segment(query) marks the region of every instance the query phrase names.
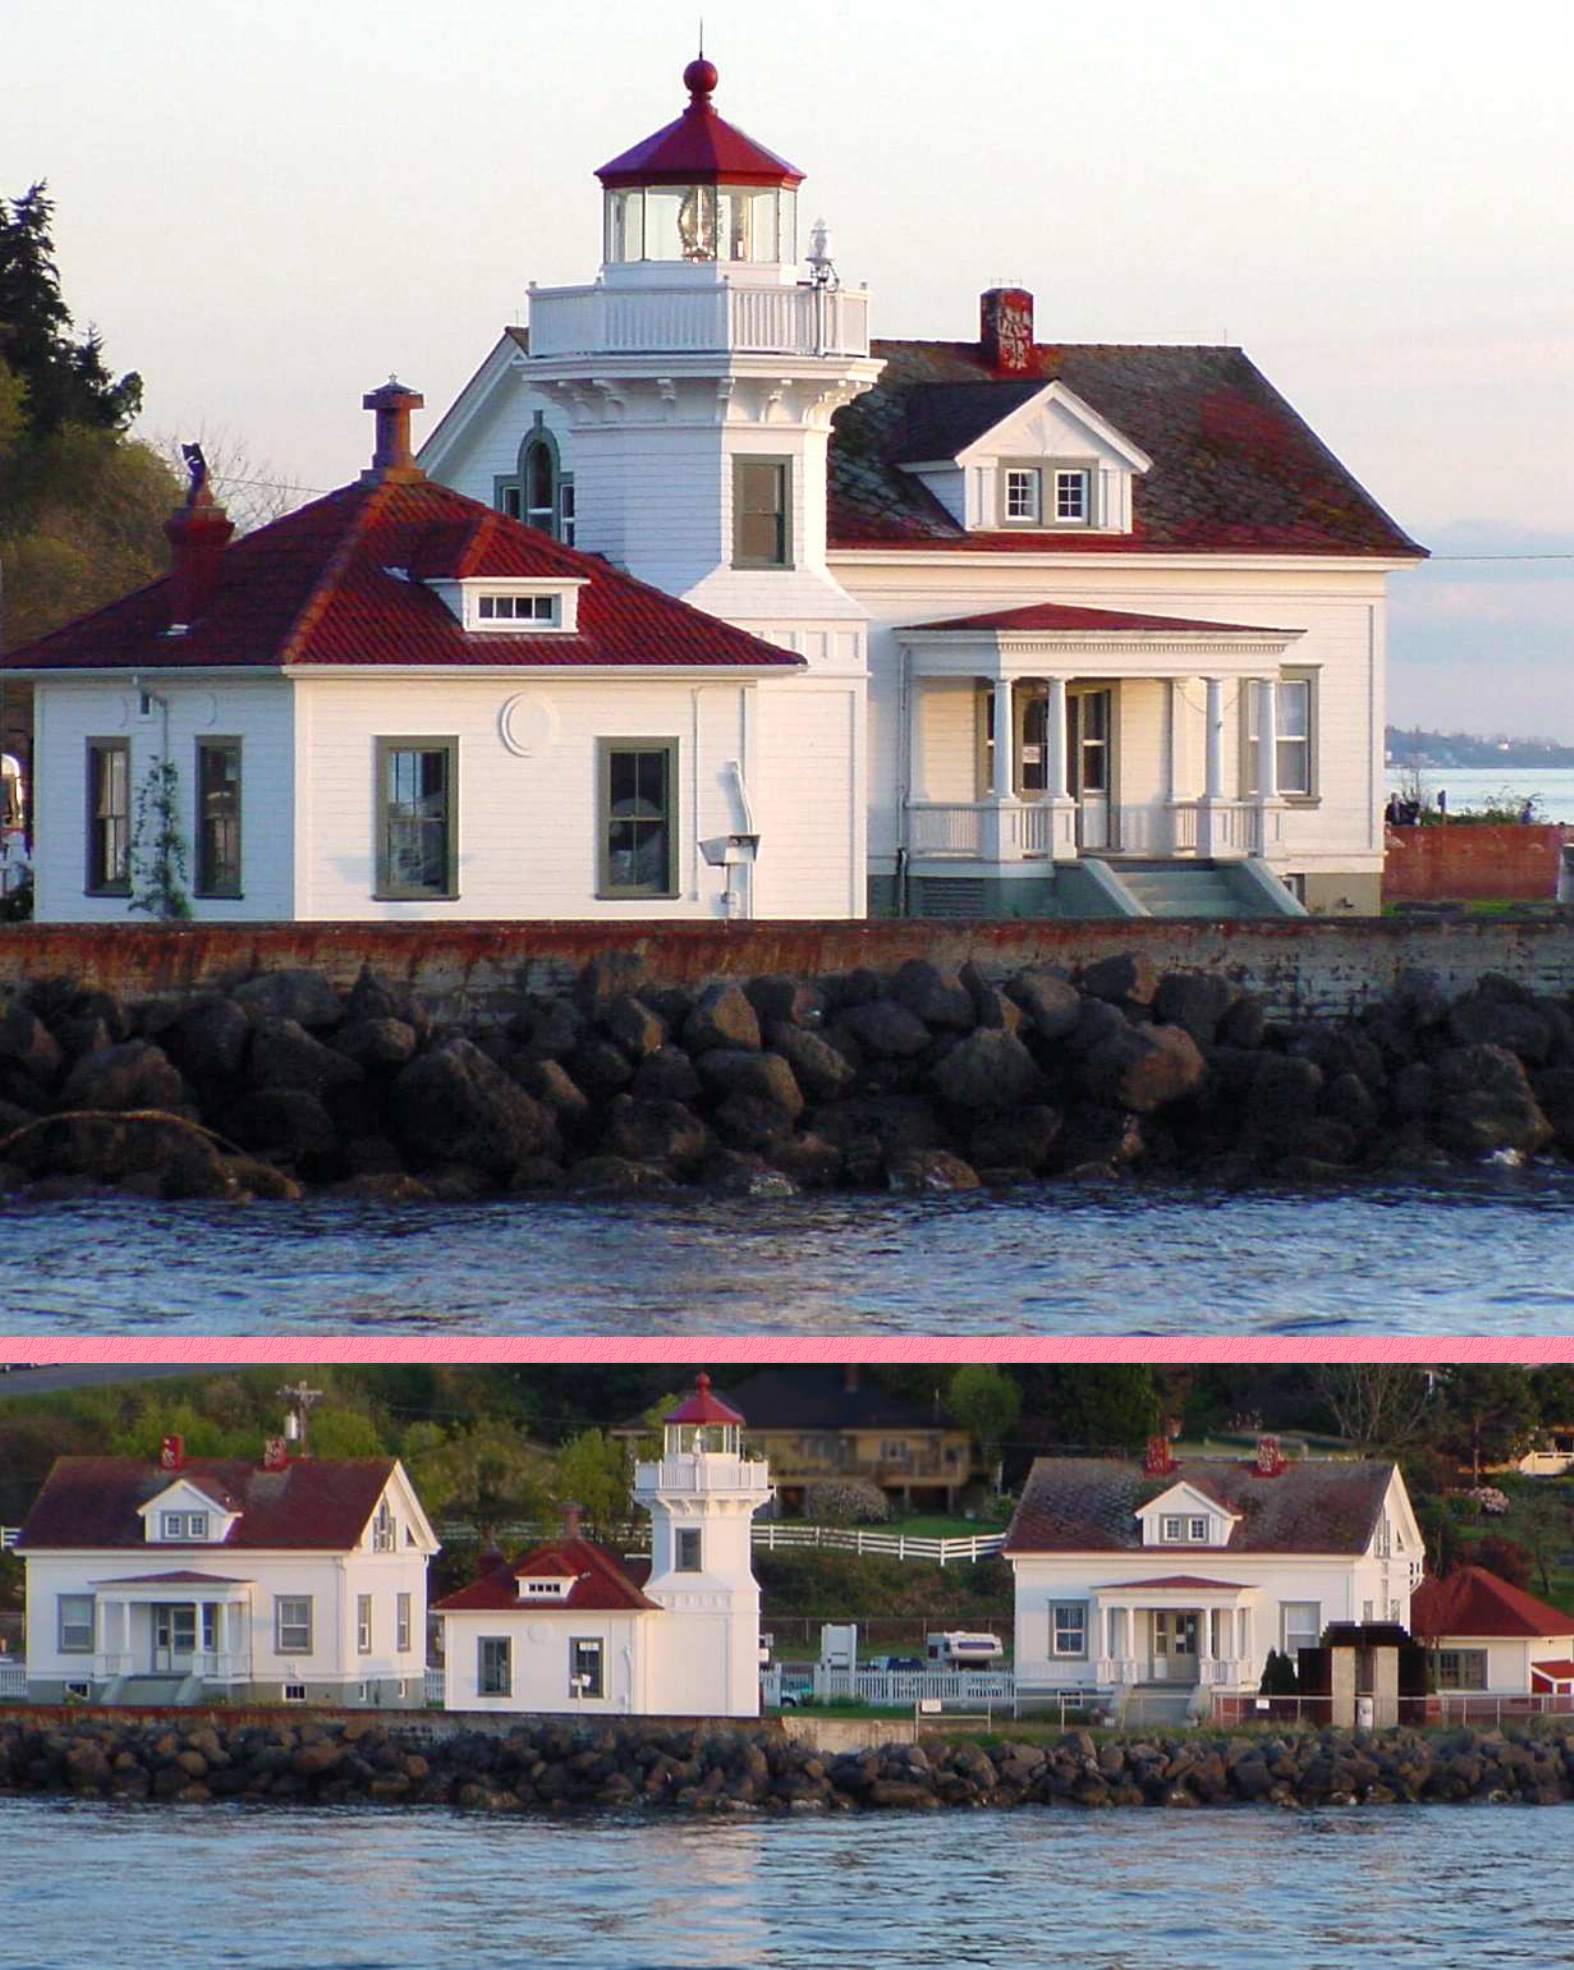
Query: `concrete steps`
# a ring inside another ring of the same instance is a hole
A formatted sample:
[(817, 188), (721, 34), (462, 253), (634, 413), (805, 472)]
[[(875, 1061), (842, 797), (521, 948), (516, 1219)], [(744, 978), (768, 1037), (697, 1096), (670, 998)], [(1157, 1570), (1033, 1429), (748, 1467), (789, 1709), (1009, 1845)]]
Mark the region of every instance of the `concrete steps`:
[(171, 1707), (195, 1703), (197, 1699), (197, 1679), (178, 1675), (148, 1675), (126, 1675), (112, 1683), (106, 1691), (103, 1701), (108, 1704), (140, 1707)]
[(1115, 860), (1104, 862), (1105, 870), (1140, 904), (1144, 913), (1155, 918), (1221, 920), (1259, 920), (1277, 914), (1256, 884), (1243, 877), (1238, 867), (1205, 861), (1132, 862)]

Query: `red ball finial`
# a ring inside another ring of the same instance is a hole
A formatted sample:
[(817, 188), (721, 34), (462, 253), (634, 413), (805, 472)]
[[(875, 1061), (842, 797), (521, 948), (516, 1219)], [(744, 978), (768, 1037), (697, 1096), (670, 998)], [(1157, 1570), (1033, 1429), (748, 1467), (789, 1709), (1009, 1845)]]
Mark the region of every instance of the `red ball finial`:
[(683, 83), (695, 100), (708, 98), (715, 91), (719, 78), (715, 64), (701, 56), (689, 63), (684, 72)]
[(711, 1380), (707, 1373), (701, 1371), (696, 1378), (696, 1388), (701, 1395), (708, 1393), (711, 1385)]

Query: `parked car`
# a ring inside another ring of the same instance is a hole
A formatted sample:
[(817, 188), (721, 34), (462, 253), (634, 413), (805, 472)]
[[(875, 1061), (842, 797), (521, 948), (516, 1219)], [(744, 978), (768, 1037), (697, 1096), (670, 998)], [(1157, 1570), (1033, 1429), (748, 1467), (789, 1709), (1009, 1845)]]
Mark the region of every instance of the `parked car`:
[(918, 1656), (883, 1655), (870, 1658), (865, 1666), (871, 1670), (889, 1672), (922, 1672), (927, 1666), (923, 1658)]

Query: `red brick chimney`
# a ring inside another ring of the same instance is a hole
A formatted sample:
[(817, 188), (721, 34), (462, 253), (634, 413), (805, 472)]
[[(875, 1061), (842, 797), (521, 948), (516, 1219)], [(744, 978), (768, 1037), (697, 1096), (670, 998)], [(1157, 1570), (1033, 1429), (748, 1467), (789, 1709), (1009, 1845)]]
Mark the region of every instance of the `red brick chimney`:
[(192, 477), (186, 500), (165, 524), (164, 531), (172, 549), (171, 602), (171, 631), (178, 634), (200, 619), (217, 591), (223, 550), (234, 533), (234, 526), (212, 494), (200, 445), (182, 447)]
[(179, 1471), (184, 1465), (184, 1451), (183, 1438), (179, 1435), (168, 1435), (163, 1438), (158, 1458), (159, 1469), (170, 1471)]
[(1147, 1442), (1144, 1463), (1145, 1474), (1150, 1477), (1168, 1475), (1174, 1471), (1175, 1463), (1169, 1439), (1164, 1436), (1153, 1436)]
[(417, 481), (425, 477), (415, 462), (411, 447), (410, 424), (412, 411), (424, 407), (424, 397), (400, 383), (396, 377), (391, 377), (385, 385), (363, 397), (363, 408), (374, 411), (376, 419), (375, 447), (371, 467), (361, 475), (363, 482)]
[(1279, 1438), (1274, 1435), (1262, 1435), (1258, 1441), (1255, 1465), (1256, 1474), (1263, 1477), (1275, 1477), (1282, 1473), (1286, 1465)]
[(1024, 288), (996, 287), (983, 292), (980, 303), (980, 344), (983, 361), (991, 370), (1004, 375), (1024, 375), (1032, 372), (1034, 365), (1034, 296)]

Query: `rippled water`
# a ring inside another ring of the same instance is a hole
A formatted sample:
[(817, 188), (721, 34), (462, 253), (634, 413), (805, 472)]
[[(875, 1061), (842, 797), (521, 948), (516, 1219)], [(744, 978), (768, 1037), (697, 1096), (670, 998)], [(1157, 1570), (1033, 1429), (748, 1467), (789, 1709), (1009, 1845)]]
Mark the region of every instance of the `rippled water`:
[(1130, 1970), (1152, 1963), (1223, 1970), (1341, 1970), (1358, 1960), (1397, 1970), (1574, 1964), (1567, 1914), (1568, 1809), (1438, 1807), (1085, 1815), (1055, 1811), (771, 1822), (467, 1821), (442, 1813), (148, 1808), (0, 1800), (0, 1955), (12, 1970), (95, 1970), (105, 1963), (258, 1970), (299, 1962), (324, 1970), (430, 1970), (431, 1965), (666, 1966), (817, 1970), (1066, 1964), (1085, 1970)]
[(1574, 1169), (1535, 1167), (1329, 1192), (1279, 1189), (1242, 1194), (1110, 1185), (938, 1198), (854, 1197), (745, 1200), (698, 1196), (604, 1203), (530, 1199), (463, 1205), (373, 1207), (330, 1199), (244, 1207), (112, 1200), (0, 1209), (0, 1332), (243, 1335), (374, 1331), (473, 1334), (923, 1334), (1315, 1333), (1540, 1334), (1574, 1332)]

